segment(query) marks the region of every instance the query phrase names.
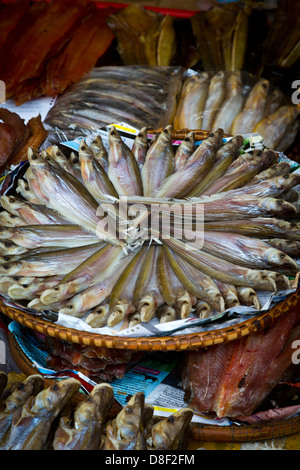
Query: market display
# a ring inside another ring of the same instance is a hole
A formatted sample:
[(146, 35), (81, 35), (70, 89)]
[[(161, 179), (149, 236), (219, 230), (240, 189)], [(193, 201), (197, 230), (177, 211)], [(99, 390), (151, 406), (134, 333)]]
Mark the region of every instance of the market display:
[(263, 137), (266, 146), (275, 150), (284, 151), (292, 145), (299, 130), (299, 107), (293, 105), (279, 89), (272, 87), (270, 81), (263, 78), (257, 79), (239, 71), (230, 73), (220, 71), (215, 74), (211, 72), (200, 72), (185, 79), (174, 119), (174, 128), (179, 130), (184, 128), (208, 130), (221, 127), (226, 134), (244, 134), (256, 132)]
[[(0, 4), (0, 79), (5, 86), (7, 104), (0, 108), (0, 164), (1, 176), (0, 215), (0, 301), (9, 318), (24, 325), (17, 312), (55, 328), (48, 337), (42, 327), (31, 336), (12, 326), (8, 335), (15, 336), (18, 347), (39, 372), (14, 379), (0, 369), (0, 450), (187, 450), (194, 426), (247, 426), (283, 421), (299, 416), (299, 366), (295, 366), (293, 353), (300, 340), (299, 300), (287, 309), (288, 299), (299, 292), (300, 238), (299, 104), (291, 96), (299, 79), (300, 42), (299, 4), (285, 0), (278, 0), (275, 7), (254, 1), (216, 4), (183, 15), (137, 5), (108, 5), (88, 0), (14, 1)], [(155, 358), (146, 351), (181, 352), (166, 374), (156, 380)], [(184, 344), (176, 338), (210, 332), (206, 346), (196, 349), (192, 339)], [(164, 408), (159, 399), (174, 384), (181, 392)], [(150, 388), (130, 376), (135, 369), (143, 372)], [(157, 395), (151, 395), (152, 388), (161, 386)], [(94, 337), (105, 338), (100, 347)], [(45, 377), (54, 382), (46, 386)]]
[(45, 120), (45, 125), (49, 132), (48, 144), (55, 143), (59, 140), (62, 141), (71, 140), (77, 137), (91, 133), (109, 124), (123, 122), (135, 128), (140, 129), (146, 121), (148, 126), (155, 128), (169, 124), (175, 114), (177, 99), (181, 89), (184, 69), (176, 67), (157, 67), (133, 66), (129, 68), (125, 66), (104, 66), (95, 68), (58, 98), (55, 104), (49, 112)]
[[(1, 29), (0, 48), (1, 54), (0, 73), (1, 79), (6, 83), (6, 98), (13, 98), (19, 104), (44, 95), (55, 96), (60, 93), (90, 70), (109, 47), (113, 39), (113, 34), (106, 24), (105, 19), (113, 10), (98, 10), (94, 2), (89, 2), (85, 0), (71, 0), (44, 2), (32, 2), (20, 0), (13, 5), (9, 4), (1, 6)], [(15, 14), (17, 8), (19, 14)]]
[[(140, 322), (149, 322), (155, 315), (163, 322), (189, 317), (194, 307), (200, 317), (223, 311), (233, 305), (254, 305), (259, 311), (260, 307), (257, 291), (274, 292), (290, 288), (291, 284), (289, 277), (297, 274), (299, 267), (282, 242), (282, 250), (272, 246), (272, 238), (299, 241), (298, 212), (298, 193), (294, 189), (300, 182), (299, 173), (290, 172), (289, 164), (278, 162), (278, 153), (268, 149), (242, 153), (243, 139), (239, 134), (223, 144), (223, 129), (217, 129), (196, 147), (193, 142), (193, 133), (174, 150), (172, 143), (171, 126), (167, 126), (150, 145), (143, 132), (137, 133), (132, 150), (125, 143), (113, 125), (109, 133), (108, 166), (107, 173), (85, 140), (80, 141), (78, 159), (80, 167), (73, 165), (56, 146), (40, 152), (28, 151), (29, 166), (23, 175), (31, 193), (24, 202), (15, 194), (1, 196), (2, 205), (8, 213), (16, 217), (16, 226), (1, 226), (0, 234), (5, 262), (0, 267), (0, 273), (4, 280), (1, 294), (24, 301), (30, 309), (46, 309), (95, 321), (95, 313), (98, 320), (97, 326), (114, 326), (125, 320), (131, 326)], [(200, 247), (192, 243), (194, 227), (202, 221), (203, 214), (195, 215), (198, 207), (204, 207), (204, 228)], [(142, 204), (145, 209), (136, 219), (122, 213), (122, 196), (132, 211), (136, 204)], [(160, 227), (159, 217), (169, 221), (170, 237)], [(171, 206), (174, 218), (171, 222), (168, 201), (178, 202)], [(28, 283), (28, 276), (35, 279), (34, 286)], [(151, 226), (145, 226), (151, 211)], [(49, 224), (44, 217), (53, 218)], [(30, 200), (32, 194), (37, 203)]]
[(79, 391), (81, 383), (73, 378), (65, 379), (46, 387), (42, 376), (37, 374), (28, 376), (24, 381), (14, 382), (11, 386), (6, 388), (7, 376), (2, 373), (3, 383), (0, 399), (1, 406), (0, 413), (0, 450), (178, 450), (183, 449), (189, 436), (189, 427), (193, 414), (189, 408), (181, 409), (168, 418), (160, 418), (153, 415), (153, 407), (145, 403), (144, 393), (136, 393), (114, 418), (109, 417), (109, 412), (114, 402), (114, 393), (112, 387), (108, 384), (97, 384), (88, 395), (82, 397), (77, 404), (72, 400)]

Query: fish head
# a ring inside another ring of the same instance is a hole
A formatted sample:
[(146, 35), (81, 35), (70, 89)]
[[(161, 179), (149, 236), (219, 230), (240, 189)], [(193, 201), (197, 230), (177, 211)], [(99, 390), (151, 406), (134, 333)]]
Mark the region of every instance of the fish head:
[(76, 409), (74, 413), (74, 421), (76, 424), (76, 428), (80, 428), (86, 426), (90, 422), (96, 418), (102, 422), (106, 419), (107, 413), (112, 405), (114, 401), (114, 394), (112, 386), (108, 384), (102, 383), (97, 385), (96, 385), (86, 398), (79, 405)]
[(81, 384), (77, 379), (72, 378), (68, 378), (60, 381), (55, 381), (55, 383), (49, 387), (43, 390), (36, 396), (32, 405), (31, 410), (34, 413), (42, 413), (55, 412), (58, 414), (68, 401), (79, 391)]
[(144, 408), (145, 398), (143, 392), (139, 392), (132, 396), (125, 407), (120, 411), (115, 419), (116, 426), (122, 438), (127, 439), (131, 438), (136, 437), (138, 433), (142, 431), (143, 427), (143, 422)]
[(152, 444), (155, 449), (177, 450), (179, 446), (183, 439), (187, 428), (193, 416), (193, 411), (188, 408), (183, 408), (166, 418), (160, 421), (154, 425), (151, 432), (152, 440)]
[(92, 161), (93, 160), (93, 156), (92, 152), (86, 142), (85, 139), (81, 139), (79, 145), (79, 160), (81, 160), (83, 159)]
[(1, 196), (1, 204), (4, 209), (10, 212), (15, 215), (18, 215), (15, 211), (23, 205), (23, 201), (19, 200), (19, 199), (12, 195), (8, 196), (5, 195)]
[(172, 136), (173, 125), (169, 125), (165, 127), (159, 135), (158, 140), (162, 142), (171, 142)]
[(46, 160), (42, 157), (40, 153), (34, 150), (30, 147), (29, 146), (27, 153), (27, 157), (31, 167), (31, 170), (39, 168), (44, 170), (48, 168), (48, 164)]
[(44, 378), (39, 374), (32, 374), (26, 378), (23, 382), (18, 385), (11, 395), (7, 398), (5, 403), (6, 407), (6, 411), (10, 411), (11, 412), (22, 406), (25, 401), (31, 396), (34, 396), (44, 389)]
[(251, 93), (252, 101), (251, 105), (252, 107), (259, 106), (261, 103), (264, 104), (267, 97), (269, 93), (270, 87), (270, 83), (269, 81), (265, 79), (261, 79), (253, 88)]
[(64, 301), (63, 304), (59, 310), (59, 313), (66, 314), (64, 315), (80, 316), (81, 311), (84, 307), (84, 300), (80, 294), (76, 295), (68, 300)]

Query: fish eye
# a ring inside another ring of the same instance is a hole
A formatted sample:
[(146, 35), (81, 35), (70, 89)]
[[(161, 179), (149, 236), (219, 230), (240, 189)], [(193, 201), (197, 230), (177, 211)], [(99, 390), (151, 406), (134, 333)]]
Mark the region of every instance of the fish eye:
[(131, 413), (133, 412), (131, 411), (133, 411), (131, 407), (130, 406), (126, 408), (126, 412)]
[(168, 422), (170, 423), (174, 423), (175, 420), (173, 416), (171, 416), (168, 418)]

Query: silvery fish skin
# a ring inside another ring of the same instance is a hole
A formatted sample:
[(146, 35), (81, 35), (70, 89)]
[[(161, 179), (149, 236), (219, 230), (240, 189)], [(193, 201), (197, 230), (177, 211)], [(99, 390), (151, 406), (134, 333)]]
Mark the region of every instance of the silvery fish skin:
[(85, 318), (84, 320), (90, 327), (95, 328), (100, 328), (106, 325), (109, 315), (109, 304), (104, 302), (97, 306), (93, 308), (90, 312)]
[(116, 191), (108, 177), (106, 172), (93, 156), (92, 152), (85, 141), (82, 139), (79, 145), (79, 158), (81, 166), (81, 174), (83, 183), (90, 193), (95, 199), (99, 203), (106, 201), (108, 196), (112, 196), (117, 197), (118, 195)]
[(282, 106), (270, 116), (256, 123), (256, 125), (254, 128), (254, 132), (257, 132), (263, 137), (265, 145), (276, 150), (281, 141), (285, 134), (290, 124), (294, 122), (299, 115), (300, 109), (296, 106), (293, 105), (289, 106)]
[(277, 290), (276, 284), (272, 278), (271, 271), (252, 269), (234, 264), (223, 259), (200, 250), (191, 249), (191, 250), (186, 249), (186, 243), (170, 238), (170, 240), (165, 240), (165, 244), (170, 248), (174, 247), (179, 252), (180, 256), (202, 272), (215, 279), (238, 286), (249, 286), (261, 290), (273, 292)]
[[(198, 270), (192, 265), (186, 262), (168, 248), (166, 245), (164, 248), (173, 270), (186, 288), (188, 292), (190, 292), (197, 298), (208, 302), (216, 311), (223, 311), (225, 308), (225, 302), (215, 282), (206, 274), (202, 271)], [(187, 315), (188, 316), (190, 314), (190, 310)]]
[(281, 251), (272, 247), (262, 240), (252, 238), (228, 232), (221, 232), (205, 231), (204, 236), (204, 241), (202, 250), (217, 256), (221, 256), (229, 261), (253, 268), (272, 268), (279, 272), (290, 273), (297, 273), (299, 270), (298, 264), (290, 257)]
[(141, 321), (149, 322), (154, 316), (157, 308), (164, 303), (164, 301), (160, 293), (157, 272), (157, 260), (159, 252), (159, 247), (152, 245), (147, 248), (146, 256), (142, 263), (138, 278), (134, 288), (133, 301), (136, 308), (140, 315)]
[[(120, 268), (117, 262), (110, 269), (108, 273), (103, 275), (103, 279), (78, 292), (77, 294), (62, 303), (64, 304), (59, 307), (59, 312), (67, 315), (71, 315), (81, 317), (88, 311), (96, 307), (107, 299), (110, 295), (113, 287), (117, 281), (120, 275)], [(127, 264), (132, 260), (133, 252), (124, 258), (122, 262), (122, 268), (126, 269)], [(106, 309), (100, 313), (106, 317)]]
[(121, 138), (121, 137), (113, 125), (109, 132), (109, 145), (108, 158), (109, 162), (108, 173), (109, 177), (119, 196), (125, 196), (134, 194), (141, 195), (143, 194), (143, 189), (141, 177), (137, 162), (131, 151)]
[(300, 253), (300, 241), (280, 238), (269, 238), (271, 239), (266, 239), (265, 242), (274, 247), (282, 251), (290, 256), (296, 256), (298, 257)]
[(244, 103), (243, 88), (241, 76), (241, 72), (233, 72), (228, 78), (226, 84), (226, 96), (221, 108), (219, 112), (217, 112), (212, 127), (214, 128), (218, 128), (222, 127), (226, 135), (231, 133), (232, 124), (237, 114), (242, 110)]
[(212, 167), (211, 171), (195, 186), (194, 190), (189, 193), (189, 197), (196, 197), (204, 193), (207, 188), (219, 178), (223, 176), (228, 168), (231, 164), (238, 156), (240, 154), (240, 150), (243, 143), (243, 136), (237, 135), (221, 146), (216, 155), (216, 160)]
[(192, 154), (194, 150), (195, 140), (194, 132), (189, 132), (183, 140), (179, 145), (175, 153), (174, 159), (175, 167), (175, 171), (176, 171), (184, 166), (189, 158)]
[[(202, 127), (203, 130), (207, 130), (209, 131), (213, 129), (214, 120), (217, 112), (222, 106), (226, 95), (226, 76), (225, 72), (221, 71), (213, 76), (210, 82), (209, 86), (208, 95), (203, 112)], [(236, 134), (239, 132), (235, 132)]]
[(210, 75), (208, 72), (202, 72), (188, 78), (184, 84), (180, 99), (174, 119), (174, 126), (175, 130), (179, 130), (183, 128), (194, 129), (202, 129), (202, 122), (204, 106), (208, 95)]
[(57, 224), (66, 223), (66, 220), (50, 209), (43, 205), (39, 205), (24, 201), (14, 196), (7, 196), (3, 195), (0, 200), (1, 204), (6, 210), (19, 217), (28, 225), (43, 224), (43, 225), (52, 224)]
[(27, 285), (36, 280), (34, 277), (29, 277), (9, 276), (1, 276), (0, 279), (0, 293), (5, 295), (5, 294), (10, 296), (10, 294), (8, 294), (9, 290), (12, 286), (16, 285), (21, 288), (23, 288), (23, 285)]
[(97, 384), (84, 400), (76, 406), (74, 413), (73, 424), (68, 417), (61, 417), (58, 427), (55, 432), (53, 443), (53, 450), (98, 450), (100, 446), (102, 435), (108, 412), (114, 401), (114, 395), (113, 388), (108, 384)]
[(248, 236), (254, 236), (257, 238), (267, 238), (271, 237), (280, 238), (296, 241), (300, 241), (300, 227), (299, 223), (293, 221), (291, 222), (273, 217), (254, 217), (250, 218), (231, 220), (227, 220), (225, 226), (224, 222), (217, 222), (211, 221), (205, 223), (205, 230), (231, 231), (232, 232)]
[(273, 178), (277, 176), (284, 176), (289, 174), (291, 170), (291, 166), (288, 162), (282, 161), (280, 162), (275, 164), (266, 169), (254, 176), (254, 178), (247, 184), (250, 185), (255, 184), (268, 179)]
[(295, 121), (288, 125), (286, 129), (285, 133), (279, 142), (276, 146), (276, 150), (279, 152), (283, 152), (285, 151), (294, 143), (299, 131), (300, 127), (300, 125), (299, 120), (295, 120)]
[[(174, 153), (172, 143), (172, 126), (169, 125), (160, 133), (157, 139), (150, 147), (147, 153), (145, 161), (141, 172), (143, 187), (143, 194), (146, 196), (150, 196), (154, 194), (157, 189), (158, 191), (162, 183), (167, 177), (173, 173), (174, 169)], [(136, 196), (139, 193), (135, 193)]]
[(234, 285), (215, 280), (214, 280), (222, 295), (224, 299), (226, 309), (240, 305), (240, 304), (236, 287)]
[(67, 220), (82, 227), (86, 230), (105, 240), (109, 239), (112, 243), (120, 244), (117, 238), (114, 228), (110, 226), (106, 231), (101, 225), (101, 219), (97, 214), (98, 208), (98, 204), (95, 200), (83, 185), (71, 175), (58, 168), (54, 168), (37, 155), (29, 153), (28, 157), (32, 170), (38, 179), (38, 187), (49, 207), (56, 211)]
[(203, 178), (210, 170), (213, 165), (217, 150), (219, 149), (223, 135), (223, 131), (221, 129), (217, 129), (212, 133), (203, 141), (200, 144), (189, 158), (185, 166), (169, 176), (155, 192), (155, 196), (158, 198), (165, 198), (184, 197), (191, 192), (198, 182), (200, 178)]
[(133, 300), (133, 296), (134, 288), (138, 278), (142, 264), (146, 254), (146, 248), (144, 245), (137, 253), (121, 274), (113, 288), (110, 294), (109, 305), (109, 315), (107, 321), (108, 326), (114, 327), (127, 316), (136, 310)]
[(58, 286), (53, 289), (47, 289), (40, 297), (41, 301), (47, 305), (57, 301), (61, 301), (69, 298), (81, 291), (106, 279), (109, 275), (113, 273), (118, 263), (127, 261), (130, 259), (130, 255), (125, 254), (121, 247), (114, 246), (106, 243), (103, 247), (90, 256), (77, 267), (66, 274)]
[[(82, 228), (74, 225), (59, 225), (52, 224), (48, 225), (28, 225), (14, 228), (0, 227), (0, 240), (13, 241), (14, 244), (24, 248), (53, 247), (72, 247), (81, 246), (87, 244), (91, 244), (99, 242), (99, 238), (92, 234), (84, 231)], [(11, 253), (22, 253), (22, 250), (14, 250), (13, 245), (10, 250)]]
[(35, 397), (31, 397), (19, 410), (19, 413), (14, 414), (11, 427), (11, 432), (7, 444), (7, 450), (42, 450), (45, 444), (49, 434), (51, 426), (54, 420), (59, 414), (69, 400), (79, 391), (81, 384), (77, 379), (69, 378), (56, 383), (38, 393)]
[(234, 134), (242, 134), (249, 133), (253, 132), (259, 122), (263, 119), (265, 106), (270, 87), (270, 82), (264, 79), (260, 79), (257, 83), (252, 89), (246, 101), (245, 105), (243, 109), (234, 119), (231, 131)]
[(213, 183), (202, 193), (205, 195), (210, 195), (229, 190), (241, 187), (251, 181), (254, 176), (271, 166), (277, 159), (277, 154), (271, 150), (266, 150), (261, 155), (255, 156), (251, 159), (247, 160), (234, 171), (226, 172), (221, 176)]
[(161, 294), (164, 300), (167, 305), (175, 305), (178, 299), (186, 294), (186, 289), (175, 274), (171, 266), (164, 248), (161, 248), (159, 251), (157, 263), (157, 273), (159, 281), (159, 286)]
[(30, 253), (15, 261), (13, 261), (0, 265), (0, 275), (6, 274), (12, 276), (16, 275), (23, 276), (29, 276), (42, 277), (67, 274), (68, 272), (76, 267), (87, 258), (104, 246), (105, 242), (100, 242), (94, 244), (66, 249), (58, 250), (32, 255)]

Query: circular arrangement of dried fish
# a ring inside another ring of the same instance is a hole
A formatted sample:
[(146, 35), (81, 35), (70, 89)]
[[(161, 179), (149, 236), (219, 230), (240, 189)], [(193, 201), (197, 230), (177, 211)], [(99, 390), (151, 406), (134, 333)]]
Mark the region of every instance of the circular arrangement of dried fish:
[(40, 152), (28, 151), (28, 168), (17, 182), (16, 195), (2, 195), (1, 227), (0, 231), (2, 262), (0, 266), (0, 292), (6, 298), (19, 302), (36, 312), (45, 311), (80, 318), (92, 328), (128, 328), (154, 321), (161, 324), (191, 317), (206, 318), (230, 308), (261, 309), (260, 294), (288, 291), (300, 268), (296, 260), (300, 245), (298, 193), (295, 188), (300, 184), (300, 175), (285, 161), (279, 161), (279, 154), (270, 149), (245, 151), (243, 136), (237, 135), (224, 141), (223, 129), (215, 129), (201, 143), (195, 142), (194, 133), (190, 131), (176, 148), (172, 140), (172, 127), (168, 126), (149, 142), (146, 127), (138, 131), (131, 149), (126, 145), (117, 129), (111, 125), (106, 150), (99, 135), (89, 144), (81, 139), (78, 155), (74, 152), (67, 158), (56, 145)]

